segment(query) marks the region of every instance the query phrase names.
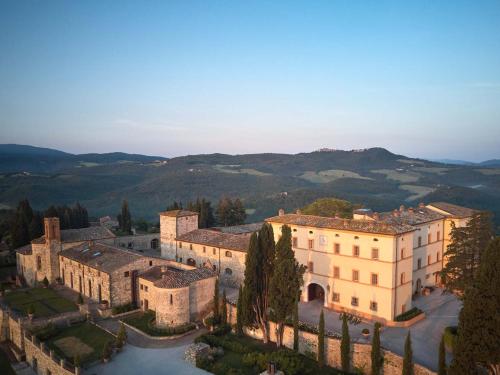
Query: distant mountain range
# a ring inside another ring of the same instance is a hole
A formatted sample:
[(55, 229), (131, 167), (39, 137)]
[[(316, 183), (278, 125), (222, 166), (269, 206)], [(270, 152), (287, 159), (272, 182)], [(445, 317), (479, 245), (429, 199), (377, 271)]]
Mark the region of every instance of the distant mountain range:
[(92, 216), (115, 215), (123, 199), (128, 199), (134, 217), (157, 220), (157, 214), (174, 200), (185, 202), (201, 196), (215, 202), (224, 195), (242, 198), (248, 210), (248, 221), (256, 221), (275, 214), (279, 207), (289, 211), (302, 207), (320, 197), (335, 196), (380, 211), (390, 210), (402, 204), (415, 205), (420, 201), (443, 200), (480, 209), (490, 209), (500, 219), (500, 160), (495, 160), (474, 164), (445, 163), (411, 158), (380, 148), (347, 151), (341, 150), (321, 150), (316, 152), (293, 154), (275, 154), (271, 153), (238, 155), (215, 154), (193, 155), (171, 158), (122, 153), (90, 154), (76, 155), (50, 149), (18, 145), (0, 145), (0, 208), (13, 208), (20, 199), (28, 198), (35, 208), (42, 209), (52, 204), (70, 204), (79, 201), (87, 207)]
[(496, 167), (500, 167), (500, 159), (494, 159), (488, 160), (481, 162), (473, 162), (461, 160), (449, 159), (432, 159), (432, 161), (445, 164), (462, 165), (475, 166)]

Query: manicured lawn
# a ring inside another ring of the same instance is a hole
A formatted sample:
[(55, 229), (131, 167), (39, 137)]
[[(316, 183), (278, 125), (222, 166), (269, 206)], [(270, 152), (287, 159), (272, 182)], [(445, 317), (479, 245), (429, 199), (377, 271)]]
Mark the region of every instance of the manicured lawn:
[(5, 300), (10, 307), (23, 313), (26, 314), (30, 305), (33, 305), (35, 312), (35, 317), (45, 317), (71, 311), (75, 311), (78, 309), (75, 303), (60, 296), (53, 290), (49, 288), (35, 288), (9, 292), (5, 294)]
[(87, 364), (100, 359), (104, 346), (109, 341), (114, 342), (115, 338), (111, 334), (88, 322), (84, 322), (58, 331), (46, 341), (47, 345), (56, 351), (57, 355), (65, 358), (72, 362), (76, 354), (78, 354), (83, 365)]
[(140, 312), (124, 319), (123, 321), (129, 325), (134, 327), (151, 336), (165, 336), (178, 335), (189, 331), (195, 328), (195, 324), (187, 324), (179, 326), (163, 328), (156, 327), (154, 321), (155, 317), (155, 313), (152, 311), (145, 312)]
[(0, 374), (5, 375), (15, 375), (15, 373), (11, 366), (9, 361), (7, 357), (4, 352), (0, 349)]

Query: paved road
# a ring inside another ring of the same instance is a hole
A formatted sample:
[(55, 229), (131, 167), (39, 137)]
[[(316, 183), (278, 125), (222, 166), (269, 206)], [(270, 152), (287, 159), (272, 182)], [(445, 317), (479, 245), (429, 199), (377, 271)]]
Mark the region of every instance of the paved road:
[(183, 360), (184, 351), (188, 345), (184, 345), (170, 348), (154, 349), (139, 348), (131, 345), (126, 345), (124, 351), (115, 356), (111, 362), (95, 366), (85, 371), (85, 375), (126, 375), (149, 374), (190, 375), (205, 375), (210, 373), (200, 369)]

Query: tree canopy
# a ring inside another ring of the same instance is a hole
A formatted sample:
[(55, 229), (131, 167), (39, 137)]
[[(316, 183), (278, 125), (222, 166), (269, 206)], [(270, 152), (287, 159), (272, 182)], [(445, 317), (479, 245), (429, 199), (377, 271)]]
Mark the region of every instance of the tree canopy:
[(352, 218), (354, 208), (353, 204), (348, 201), (335, 198), (321, 198), (316, 200), (312, 203), (302, 208), (301, 211), (304, 214), (321, 216), (328, 217), (333, 217), (338, 216), (342, 218)]

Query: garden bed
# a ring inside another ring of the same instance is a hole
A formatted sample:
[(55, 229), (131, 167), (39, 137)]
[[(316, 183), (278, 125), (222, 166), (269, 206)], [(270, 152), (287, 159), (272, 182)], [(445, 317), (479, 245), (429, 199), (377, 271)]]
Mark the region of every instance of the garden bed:
[(71, 311), (77, 311), (78, 307), (74, 302), (60, 296), (53, 290), (49, 288), (34, 288), (30, 289), (16, 290), (14, 291), (6, 292), (4, 296), (4, 301), (13, 309), (27, 315), (31, 305), (34, 309), (34, 313), (35, 317), (47, 317)]
[(196, 325), (192, 323), (185, 324), (178, 326), (163, 328), (159, 328), (155, 326), (155, 313), (152, 311), (145, 312), (141, 312), (129, 317), (123, 319), (123, 322), (141, 331), (150, 336), (156, 337), (167, 336), (180, 335), (195, 329)]

